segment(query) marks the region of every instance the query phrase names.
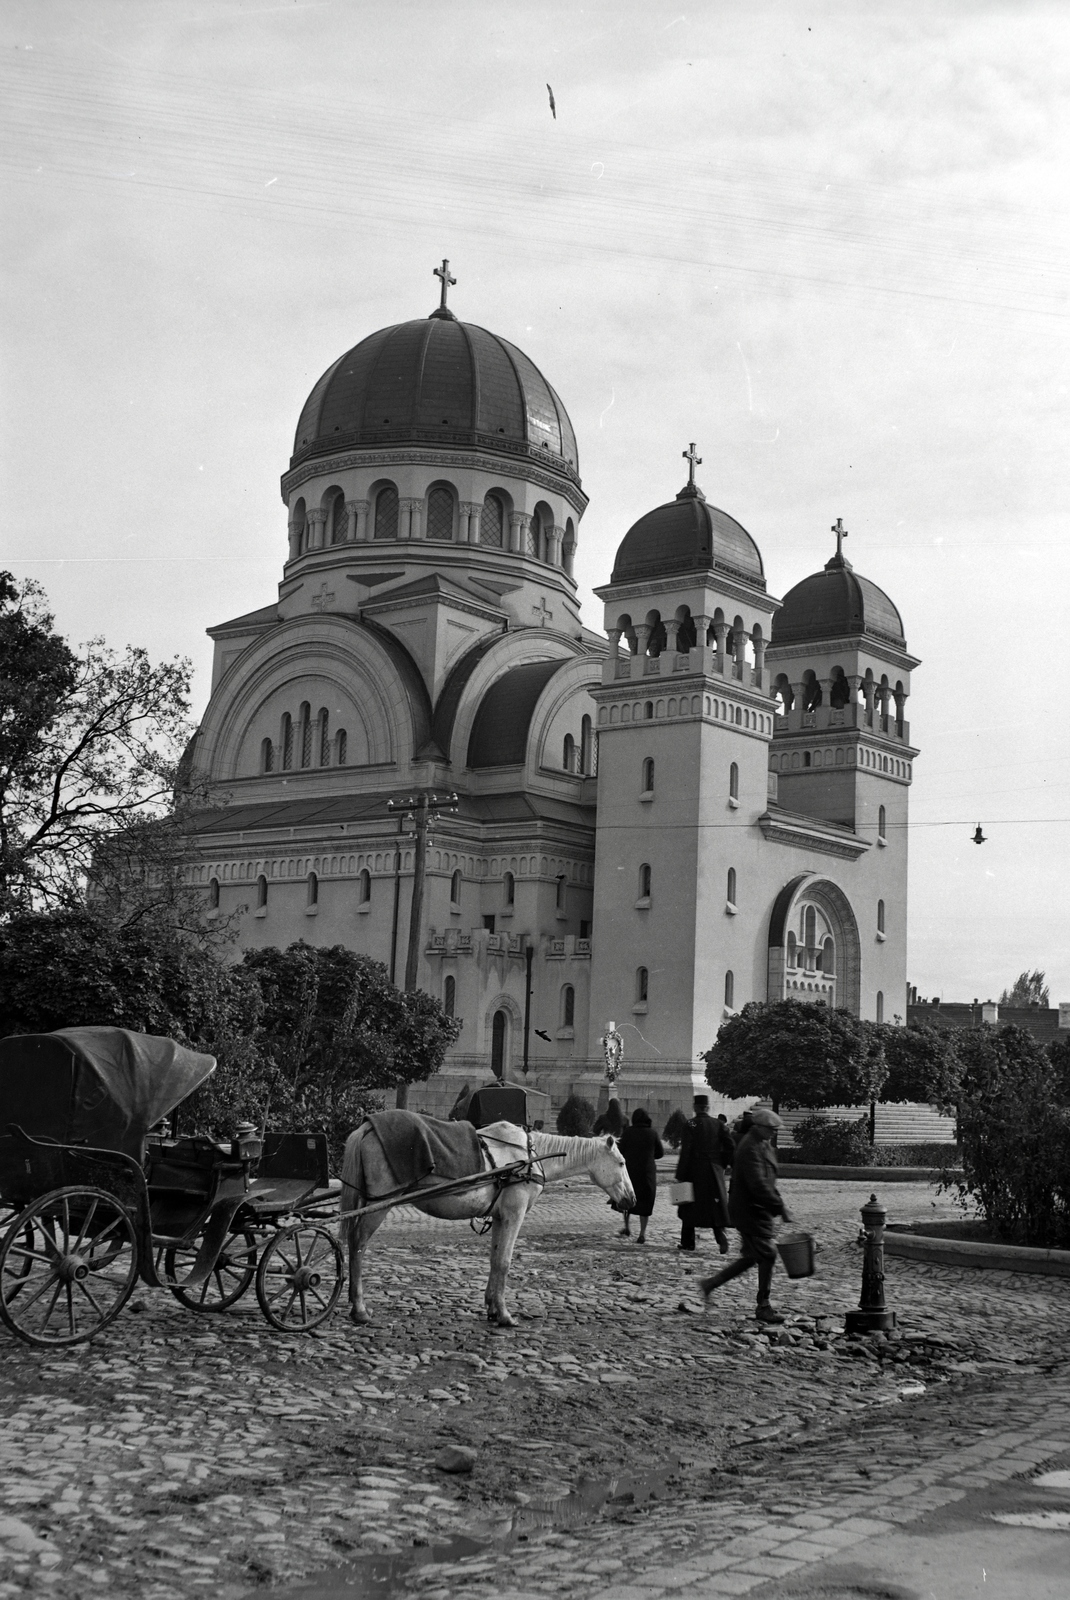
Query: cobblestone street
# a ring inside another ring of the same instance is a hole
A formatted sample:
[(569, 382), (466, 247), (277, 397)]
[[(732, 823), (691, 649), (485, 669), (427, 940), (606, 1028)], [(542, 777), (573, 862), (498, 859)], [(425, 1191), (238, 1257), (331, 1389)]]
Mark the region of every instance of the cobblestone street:
[[(675, 1216), (661, 1193), (646, 1247), (617, 1237), (619, 1220), (586, 1181), (549, 1187), (521, 1236), (510, 1285), (518, 1329), (493, 1333), (481, 1319), (488, 1243), (467, 1228), (398, 1211), (378, 1235), (369, 1258), (368, 1296), (376, 1327), (354, 1330), (340, 1309), (323, 1330), (302, 1340), (272, 1333), (249, 1298), (221, 1317), (195, 1316), (164, 1294), (143, 1291), (95, 1345), (49, 1354), (5, 1339), (0, 1381), (0, 1593), (117, 1594), (176, 1600), (209, 1591), (226, 1600), (277, 1584), (288, 1594), (329, 1568), (315, 1592), (331, 1593), (348, 1561), (364, 1572), (362, 1593), (453, 1596), (587, 1593), (605, 1600), (740, 1593), (801, 1569), (999, 1476), (1070, 1451), (1070, 1384), (1063, 1364), (1070, 1281), (887, 1262), (887, 1294), (901, 1327), (891, 1342), (847, 1342), (838, 1331), (859, 1290), (858, 1210), (871, 1191), (859, 1183), (785, 1182), (788, 1205), (821, 1244), (816, 1277), (794, 1285), (778, 1273), (774, 1298), (790, 1320), (768, 1338), (752, 1320), (754, 1278), (735, 1280), (705, 1315), (695, 1281), (715, 1260), (708, 1235), (694, 1258), (676, 1254)], [(954, 1215), (950, 1200), (924, 1185), (895, 1185), (880, 1194), (895, 1221)], [(455, 1477), (434, 1466), (445, 1445), (473, 1446), (475, 1470)]]

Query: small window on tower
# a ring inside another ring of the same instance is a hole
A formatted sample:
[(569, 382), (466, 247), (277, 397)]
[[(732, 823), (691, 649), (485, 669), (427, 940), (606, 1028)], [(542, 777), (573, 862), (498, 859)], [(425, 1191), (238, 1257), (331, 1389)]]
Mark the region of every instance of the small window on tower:
[(729, 969), (725, 975), (724, 998), (724, 1005), (729, 1008), (734, 1008), (734, 973)]
[(641, 792), (645, 795), (652, 795), (654, 791), (655, 763), (653, 757), (648, 757), (643, 762), (642, 769)]
[(443, 1003), (443, 1008), (446, 1016), (452, 1018), (455, 1014), (456, 992), (456, 980), (452, 975), (448, 975), (444, 980)]
[(879, 809), (878, 818), (878, 838), (881, 843), (886, 843), (886, 808), (882, 804)]
[(507, 907), (513, 907), (515, 902), (515, 877), (510, 871), (504, 874), (503, 884), (504, 902)]
[(451, 904), (451, 909), (459, 909), (461, 896), (462, 875), (459, 869), (452, 874), (450, 896)]
[(371, 900), (371, 878), (369, 869), (363, 869), (360, 874), (359, 879), (359, 903), (363, 905), (369, 904)]
[(268, 882), (266, 876), (262, 874), (257, 878), (257, 909), (262, 910), (266, 908), (268, 899)]
[(877, 931), (879, 936), (884, 936), (886, 931), (885, 926), (885, 904), (882, 898), (877, 903)]
[(310, 872), (307, 878), (307, 909), (315, 908), (318, 904), (318, 894), (319, 886), (318, 875), (314, 872)]
[(503, 502), (496, 495), (490, 494), (485, 498), (480, 517), (480, 537), (479, 541), (481, 545), (496, 548), (503, 548), (505, 517)]
[(266, 738), (262, 741), (261, 752), (261, 771), (268, 774), (274, 770), (274, 748), (271, 740)]
[(448, 541), (453, 540), (454, 524), (453, 497), (449, 490), (443, 487), (435, 487), (430, 492), (427, 503), (427, 524), (426, 535), (429, 540)]
[(729, 796), (730, 800), (738, 802), (739, 792), (739, 770), (737, 762), (732, 762), (730, 766), (729, 779)]
[(635, 1005), (644, 1007), (648, 1001), (648, 985), (649, 977), (648, 970), (644, 965), (636, 969), (635, 992)]
[(649, 902), (651, 894), (652, 873), (650, 864), (644, 863), (640, 865), (638, 885), (640, 901)]
[(399, 510), (399, 501), (397, 489), (391, 484), (380, 490), (376, 498), (373, 536), (375, 540), (395, 540), (398, 536)]
[(729, 868), (727, 875), (727, 897), (728, 908), (735, 910), (737, 898), (737, 876), (735, 868)]
[(574, 1027), (575, 1009), (575, 988), (571, 985), (565, 985), (562, 992), (562, 1027), (570, 1029)]

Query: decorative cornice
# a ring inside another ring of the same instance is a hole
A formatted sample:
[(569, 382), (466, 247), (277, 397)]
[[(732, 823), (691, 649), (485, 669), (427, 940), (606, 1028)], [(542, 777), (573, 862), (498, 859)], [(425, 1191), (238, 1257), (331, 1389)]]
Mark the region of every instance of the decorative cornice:
[(562, 475), (542, 468), (528, 457), (477, 451), (372, 446), (367, 448), (311, 458), (281, 476), (281, 494), (285, 503), (293, 491), (313, 478), (354, 468), (399, 465), (424, 465), (448, 469), (452, 466), (484, 471), (493, 476), (500, 476), (503, 462), (511, 464), (514, 469), (512, 475), (564, 497), (581, 518), (589, 502), (578, 482)]
[[(395, 600), (385, 597), (380, 601), (370, 600), (363, 603), (361, 612), (378, 617), (394, 611), (422, 609), (430, 605), (446, 607), (491, 623), (499, 628), (506, 613), (501, 610), (483, 609), (473, 603), (464, 601), (445, 594), (438, 593), (418, 596), (405, 596)], [(351, 576), (349, 581), (361, 581)]]
[(809, 661), (813, 656), (851, 651), (863, 651), (893, 665), (910, 671), (921, 664), (921, 658), (915, 658), (902, 648), (867, 633), (779, 644), (769, 640), (766, 647), (766, 662), (771, 666), (774, 662), (779, 665), (792, 661)]
[(675, 575), (662, 575), (647, 581), (641, 579), (596, 587), (593, 592), (607, 604), (675, 592), (688, 587), (714, 588), (746, 603), (773, 614), (781, 607), (782, 602), (764, 589), (750, 583), (746, 577), (716, 563), (713, 567), (687, 570)]
[(842, 859), (856, 860), (872, 848), (872, 843), (844, 831), (833, 831), (828, 825), (795, 814), (766, 812), (758, 818), (758, 826), (767, 841), (810, 850)]

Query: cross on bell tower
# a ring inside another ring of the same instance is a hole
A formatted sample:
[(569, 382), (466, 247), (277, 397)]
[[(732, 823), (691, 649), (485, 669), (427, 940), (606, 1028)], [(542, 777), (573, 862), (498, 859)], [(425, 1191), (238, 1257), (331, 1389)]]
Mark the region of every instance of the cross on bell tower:
[(448, 287), (455, 285), (457, 280), (449, 272), (449, 260), (444, 257), (441, 267), (433, 268), (433, 275), (440, 279), (441, 286), (440, 305), (431, 313), (431, 317), (449, 320), (455, 320), (454, 315), (447, 305)]

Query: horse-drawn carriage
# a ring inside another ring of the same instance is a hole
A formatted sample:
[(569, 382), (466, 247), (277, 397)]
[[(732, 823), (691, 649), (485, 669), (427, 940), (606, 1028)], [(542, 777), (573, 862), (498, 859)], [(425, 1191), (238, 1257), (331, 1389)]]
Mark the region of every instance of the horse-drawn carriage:
[(157, 1130), (211, 1074), (216, 1061), (162, 1038), (94, 1026), (0, 1040), (0, 1212), (0, 1318), (13, 1333), (35, 1346), (71, 1345), (94, 1337), (118, 1315), (138, 1282), (169, 1289), (186, 1307), (204, 1313), (232, 1306), (253, 1284), (262, 1313), (273, 1326), (285, 1332), (307, 1332), (330, 1316), (344, 1287), (344, 1258), (331, 1224), (338, 1210), (338, 1187), (328, 1176), (326, 1135), (319, 1133), (266, 1133), (261, 1140), (250, 1125), (229, 1141)]

